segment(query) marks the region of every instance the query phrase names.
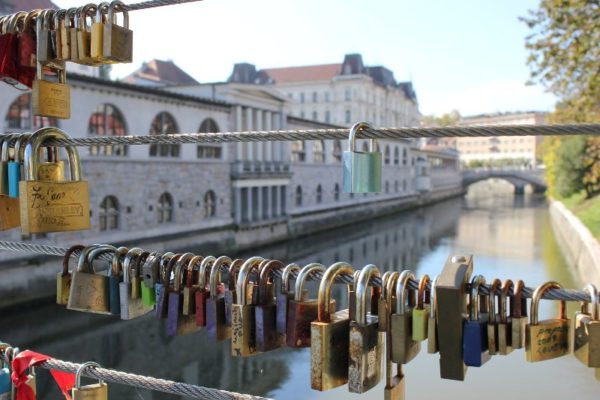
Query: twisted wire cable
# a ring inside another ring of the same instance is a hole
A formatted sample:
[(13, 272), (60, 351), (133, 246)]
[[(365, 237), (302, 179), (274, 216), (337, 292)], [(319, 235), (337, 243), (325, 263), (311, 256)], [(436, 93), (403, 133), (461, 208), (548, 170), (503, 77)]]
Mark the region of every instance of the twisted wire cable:
[(124, 6), (127, 11), (133, 11), (158, 7), (164, 6), (184, 4), (187, 3), (198, 2), (203, 0), (152, 0), (148, 1), (145, 1)]
[[(67, 248), (48, 245), (36, 244), (8, 241), (0, 241), (0, 250), (35, 253), (37, 254), (64, 257), (68, 249)], [(543, 298), (551, 300), (558, 300), (582, 302), (590, 302), (591, 298), (587, 292), (571, 289), (550, 289), (544, 293)], [(336, 279), (336, 283), (353, 284), (353, 276), (342, 274)], [(532, 298), (535, 288), (523, 287), (521, 295), (525, 298)], [(317, 271), (308, 276), (308, 280), (316, 280), (320, 281), (323, 277), (323, 273)], [(480, 292), (486, 295), (490, 295), (490, 285), (480, 285)], [(410, 279), (408, 285), (411, 289), (418, 290), (419, 281)], [(368, 283), (371, 285), (381, 287), (382, 283), (380, 278), (374, 278)], [(106, 254), (101, 254), (98, 258), (110, 262), (112, 259), (112, 255)], [(81, 251), (74, 251), (70, 256), (74, 258), (79, 258)], [(275, 270), (274, 274), (281, 279), (282, 270)], [(291, 279), (297, 278), (297, 272), (291, 272)], [(497, 296), (501, 294), (501, 290), (499, 288), (495, 293)], [(428, 284), (426, 290), (431, 291), (431, 284)], [(513, 292), (511, 288), (508, 295), (512, 296)], [(469, 290), (469, 285), (466, 285), (465, 290)], [(222, 266), (223, 271), (226, 271), (226, 267)]]
[[(47, 141), (48, 145), (61, 146), (126, 145), (180, 144), (243, 142), (282, 141), (334, 139), (347, 139), (349, 135), (349, 129), (337, 128), (333, 129), (284, 130), (228, 132), (202, 133), (186, 133), (159, 135), (99, 136), (76, 137), (67, 139), (55, 139)], [(600, 124), (573, 124), (555, 125), (476, 126), (422, 127), (388, 128), (373, 128), (362, 130), (357, 134), (357, 138), (368, 139), (397, 139), (455, 137), (537, 136), (570, 135), (600, 135)]]
[[(140, 375), (103, 368), (99, 368), (91, 366), (83, 370), (81, 375), (86, 377), (125, 385), (135, 387), (161, 392), (185, 396), (198, 399), (215, 400), (268, 400), (267, 398), (222, 390), (210, 388)], [(76, 373), (81, 364), (73, 363), (55, 359), (51, 359), (36, 366), (36, 368), (51, 369), (65, 372)], [(0, 357), (6, 362), (6, 357), (3, 350)]]

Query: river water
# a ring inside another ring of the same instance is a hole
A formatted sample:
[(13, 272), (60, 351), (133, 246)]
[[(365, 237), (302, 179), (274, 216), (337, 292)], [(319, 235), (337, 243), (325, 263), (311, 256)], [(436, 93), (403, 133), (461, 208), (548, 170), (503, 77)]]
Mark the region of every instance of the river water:
[[(517, 196), (504, 192), (499, 194), (484, 184), (466, 196), (427, 207), (260, 249), (239, 256), (259, 255), (302, 264), (316, 261), (327, 265), (337, 260), (345, 260), (358, 267), (372, 262), (384, 271), (399, 266), (411, 267), (419, 275), (426, 273), (433, 276), (441, 270), (447, 257), (454, 254), (474, 254), (474, 271), (490, 278), (523, 279), (527, 286), (535, 286), (547, 280), (556, 280), (570, 288), (580, 288), (583, 284), (565, 263), (553, 235), (545, 200), (531, 195)], [(53, 304), (32, 307), (0, 316), (2, 340), (63, 359), (77, 362), (95, 360), (103, 366), (140, 374), (282, 399), (383, 399), (383, 383), (362, 396), (348, 394), (346, 387), (322, 393), (310, 389), (310, 351), (284, 349), (244, 359), (231, 357), (229, 342), (212, 343), (203, 332), (172, 338), (166, 336), (163, 324), (150, 315), (131, 321), (122, 321), (107, 317), (69, 311)], [(570, 356), (542, 363), (526, 363), (524, 350), (517, 350), (507, 356), (495, 356), (481, 368), (469, 368), (465, 383), (439, 379), (439, 356), (427, 354), (425, 342), (419, 356), (404, 368), (407, 399), (461, 398), (466, 399), (563, 399), (569, 397), (580, 399), (597, 399), (600, 383), (594, 380), (593, 371), (585, 368)], [(109, 390), (113, 399), (174, 399), (178, 397), (111, 384)], [(46, 371), (38, 371), (38, 399), (55, 399), (60, 397)], [(544, 301), (541, 318), (548, 317), (557, 311), (557, 302)], [(341, 287), (336, 291), (339, 304), (345, 305)], [(314, 285), (308, 288), (314, 293)]]

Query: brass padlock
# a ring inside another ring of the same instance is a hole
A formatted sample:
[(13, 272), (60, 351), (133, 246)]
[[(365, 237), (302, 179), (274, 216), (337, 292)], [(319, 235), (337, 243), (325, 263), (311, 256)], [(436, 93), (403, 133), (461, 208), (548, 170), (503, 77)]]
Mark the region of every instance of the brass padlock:
[(497, 291), (501, 286), (502, 282), (497, 278), (495, 278), (490, 285), (490, 292), (487, 298), (487, 308), (489, 311), (489, 315), (487, 321), (487, 333), (488, 351), (490, 355), (494, 355), (498, 354), (498, 327), (499, 317), (496, 312), (498, 308), (496, 307)]
[(360, 270), (355, 270), (353, 276), (353, 284), (348, 286), (348, 305), (349, 315), (351, 316), (355, 315), (356, 311), (356, 287), (358, 282), (358, 278), (360, 274)]
[(417, 279), (411, 270), (404, 270), (401, 274), (396, 284), (396, 313), (391, 315), (392, 344), (392, 360), (399, 364), (405, 364), (413, 360), (420, 351), (421, 346), (421, 342), (413, 340), (412, 333), (412, 311), (411, 302), (414, 304), (415, 291), (409, 287), (409, 281)]
[(67, 39), (63, 36), (66, 31), (66, 16), (67, 10), (63, 9), (55, 11), (53, 19), (54, 21), (53, 31), (51, 37), (51, 42), (52, 50), (54, 54), (56, 60), (63, 61), (68, 60), (63, 57), (63, 43)]
[(60, 69), (52, 68), (52, 70), (58, 77), (58, 82), (49, 81), (44, 79), (44, 76), (42, 64), (37, 61), (36, 78), (33, 82), (31, 100), (33, 115), (65, 119), (70, 119), (70, 88), (66, 82), (66, 68)]
[[(587, 367), (596, 368), (600, 368), (600, 317), (598, 309), (598, 290), (593, 284), (589, 284), (583, 289), (590, 294), (591, 303), (582, 303), (582, 311), (576, 312), (570, 334), (570, 350), (581, 363)], [(587, 308), (591, 305), (591, 309)]]
[(226, 321), (226, 311), (224, 293), (218, 289), (223, 288), (221, 282), (221, 266), (231, 266), (232, 260), (226, 256), (221, 256), (215, 260), (210, 271), (209, 284), (210, 297), (206, 300), (206, 325), (208, 337), (216, 341), (221, 341), (231, 337), (231, 330)]
[(100, 62), (105, 63), (109, 61), (103, 58), (103, 42), (104, 26), (106, 22), (106, 13), (108, 12), (109, 2), (103, 2), (98, 5), (95, 17), (92, 24), (90, 35), (90, 51), (91, 59), (95, 62)]
[(377, 144), (375, 139), (369, 139), (369, 152), (361, 152), (356, 150), (356, 135), (359, 131), (370, 129), (370, 125), (364, 122), (358, 122), (351, 129), (349, 137), (349, 150), (343, 152), (343, 190), (347, 193), (370, 193), (381, 192), (382, 158), (382, 153), (377, 151)]
[(57, 274), (57, 280), (56, 303), (60, 305), (66, 305), (68, 302), (69, 294), (71, 283), (72, 276), (69, 270), (69, 261), (73, 252), (81, 251), (86, 247), (82, 245), (74, 245), (68, 249), (64, 256), (63, 261), (63, 266), (62, 271)]
[(82, 11), (82, 7), (78, 8), (70, 8), (67, 12), (67, 25), (66, 27), (70, 38), (69, 41), (69, 60), (76, 63), (79, 63), (79, 46), (77, 42), (78, 37), (80, 13)]
[(382, 284), (382, 291), (381, 296), (378, 302), (378, 310), (377, 314), (379, 319), (378, 329), (382, 332), (386, 332), (388, 323), (387, 320), (387, 311), (389, 307), (387, 301), (387, 286), (388, 280), (396, 273), (391, 271), (385, 271), (381, 278)]
[(21, 226), (23, 234), (72, 231), (90, 229), (89, 193), (87, 182), (82, 180), (79, 154), (76, 148), (72, 146), (66, 147), (69, 159), (70, 175), (70, 181), (57, 182), (36, 180), (39, 163), (37, 156), (39, 150), (45, 141), (52, 139), (70, 139), (67, 134), (56, 128), (42, 128), (33, 134), (25, 149), (24, 170), (25, 180), (19, 183), (20, 208)]
[(77, 25), (77, 55), (79, 64), (94, 66), (102, 65), (102, 63), (94, 60), (91, 55), (91, 24), (88, 24), (88, 16), (94, 15), (97, 9), (95, 4), (90, 3), (78, 9), (77, 19), (76, 17)]
[[(108, 16), (106, 24), (104, 24), (103, 45), (103, 59), (111, 62), (124, 63), (132, 63), (133, 39), (133, 31), (129, 29), (129, 16), (124, 4), (120, 1), (116, 0), (112, 1), (108, 9)], [(120, 10), (123, 14), (123, 25), (119, 26), (116, 22), (116, 11)]]
[(508, 314), (506, 305), (511, 287), (514, 287), (512, 280), (506, 279), (502, 284), (499, 307), (499, 320), (497, 326), (497, 336), (498, 353), (501, 355), (509, 355), (512, 351), (512, 321)]
[(289, 263), (284, 269), (282, 273), (280, 289), (276, 296), (277, 310), (277, 331), (279, 335), (279, 339), (282, 344), (287, 344), (287, 325), (289, 310), (289, 304), (294, 295), (292, 291), (289, 290), (290, 280), (293, 272), (298, 273), (301, 269), (299, 265), (295, 263)]
[(92, 253), (97, 256), (102, 252), (116, 252), (116, 248), (109, 245), (94, 245), (83, 250), (79, 258), (77, 269), (73, 271), (72, 276), (67, 309), (94, 313), (110, 315), (110, 309), (108, 285), (108, 276), (94, 273)]
[(254, 270), (258, 271), (259, 264), (265, 260), (261, 257), (251, 257), (241, 266), (236, 283), (236, 303), (232, 305), (232, 325), (231, 329), (232, 335), (232, 355), (237, 356), (246, 357), (256, 353), (255, 320), (255, 305), (248, 304), (247, 289), (251, 272)]
[(21, 134), (8, 134), (6, 135), (2, 135), (1, 147), (0, 166), (0, 195), (7, 196), (9, 195), (9, 186), (8, 165), (12, 157), (11, 152), (11, 145), (15, 144)]
[(91, 367), (100, 367), (99, 363), (91, 362), (88, 362), (81, 364), (76, 373), (76, 384), (72, 391), (72, 400), (108, 400), (108, 385), (102, 380), (95, 384), (83, 386), (81, 386), (81, 376), (85, 370)]
[[(395, 287), (400, 276), (400, 272), (394, 272), (386, 282), (383, 288), (388, 306), (384, 311), (387, 314), (385, 330), (386, 342), (385, 353), (386, 383), (384, 390), (384, 400), (403, 400), (405, 397), (405, 382), (401, 364), (397, 364), (397, 372), (394, 376), (392, 371), (393, 367), (391, 341), (392, 341), (391, 332), (391, 315), (394, 309), (395, 302), (394, 299)], [(381, 312), (377, 315), (381, 319)]]
[[(186, 316), (193, 315), (196, 313), (196, 293), (203, 287), (200, 285), (205, 285), (206, 273), (204, 271), (204, 281), (201, 281), (200, 268), (199, 268), (205, 257), (196, 254), (188, 263), (186, 269), (181, 273), (185, 273), (185, 285), (183, 289), (183, 301), (182, 314)], [(196, 273), (198, 277), (198, 282), (195, 282)], [(206, 306), (204, 304), (204, 311), (206, 310)]]
[(319, 286), (317, 320), (311, 323), (311, 388), (316, 390), (323, 391), (338, 387), (348, 382), (348, 369), (349, 363), (348, 358), (350, 322), (348, 310), (341, 310), (331, 314), (329, 308), (332, 287), (337, 277), (342, 274), (353, 276), (354, 270), (350, 264), (343, 262), (337, 262), (329, 267), (324, 274)]
[(545, 292), (551, 289), (558, 289), (562, 287), (559, 283), (550, 281), (538, 286), (533, 293), (530, 312), (531, 322), (527, 325), (526, 332), (526, 361), (533, 362), (543, 361), (556, 358), (567, 354), (569, 350), (568, 340), (569, 336), (570, 321), (566, 316), (566, 306), (565, 301), (561, 301), (560, 312), (560, 318), (538, 321), (538, 309), (539, 303)]
[(2, 137), (2, 157), (0, 163), (0, 186), (2, 186), (2, 194), (0, 194), (0, 230), (7, 230), (21, 226), (19, 204), (19, 200), (8, 196), (8, 183), (9, 179), (8, 175), (9, 153), (9, 145), (12, 139), (18, 137), (18, 135), (6, 135)]
[(521, 280), (518, 280), (513, 289), (513, 295), (510, 299), (511, 336), (511, 342), (513, 349), (519, 349), (525, 347), (525, 338), (526, 326), (528, 322), (527, 309), (527, 299), (522, 296), (522, 291), (525, 283)]
[(422, 341), (427, 339), (430, 307), (428, 303), (427, 289), (427, 285), (430, 281), (429, 275), (425, 274), (420, 278), (417, 296), (417, 304), (412, 313), (412, 338), (416, 341)]
[(361, 269), (356, 289), (356, 313), (350, 323), (348, 386), (351, 393), (364, 393), (378, 384), (382, 376), (381, 366), (383, 355), (383, 333), (378, 331), (378, 317), (367, 312), (367, 294), (369, 282), (380, 275), (378, 268), (370, 263)]
[(437, 304), (436, 287), (439, 276), (435, 276), (431, 284), (430, 299), (430, 310), (428, 318), (428, 322), (427, 329), (428, 327), (427, 340), (428, 338), (427, 350), (429, 354), (434, 354), (439, 351), (438, 342), (437, 317)]

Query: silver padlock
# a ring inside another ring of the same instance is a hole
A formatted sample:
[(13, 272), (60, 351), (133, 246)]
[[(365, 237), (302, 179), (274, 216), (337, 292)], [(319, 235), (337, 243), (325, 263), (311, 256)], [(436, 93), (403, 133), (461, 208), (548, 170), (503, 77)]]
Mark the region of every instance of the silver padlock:
[(362, 152), (356, 151), (356, 135), (360, 130), (371, 128), (366, 122), (358, 122), (351, 129), (349, 137), (349, 150), (343, 152), (343, 190), (347, 193), (370, 193), (381, 192), (382, 158), (381, 152), (376, 151), (377, 144), (375, 139), (369, 139), (369, 152)]

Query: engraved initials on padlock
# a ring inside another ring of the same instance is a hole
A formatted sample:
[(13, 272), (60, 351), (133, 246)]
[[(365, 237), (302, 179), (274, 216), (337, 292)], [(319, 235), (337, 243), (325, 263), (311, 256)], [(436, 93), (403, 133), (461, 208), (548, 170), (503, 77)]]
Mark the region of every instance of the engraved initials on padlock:
[(361, 130), (370, 128), (369, 125), (363, 122), (359, 122), (352, 127), (349, 137), (349, 150), (343, 152), (343, 190), (347, 193), (368, 193), (381, 192), (382, 154), (376, 150), (376, 139), (370, 139), (369, 152), (362, 152), (356, 151), (356, 134)]

